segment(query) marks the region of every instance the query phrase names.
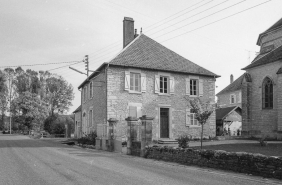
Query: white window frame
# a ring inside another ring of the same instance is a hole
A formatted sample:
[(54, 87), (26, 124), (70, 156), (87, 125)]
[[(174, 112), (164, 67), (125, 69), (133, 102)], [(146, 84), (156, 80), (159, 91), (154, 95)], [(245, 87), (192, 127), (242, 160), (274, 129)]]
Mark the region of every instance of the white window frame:
[(200, 127), (201, 126), (197, 119), (195, 117), (195, 113), (192, 112), (190, 108), (190, 126), (193, 127)]
[[(193, 97), (197, 97), (199, 94), (199, 80), (198, 79), (190, 78), (190, 92), (190, 96)], [(195, 90), (191, 88), (192, 86), (193, 88), (193, 85), (191, 86), (191, 82), (194, 81), (196, 82), (196, 94), (191, 94), (191, 91), (193, 91)]]
[[(234, 94), (230, 94), (230, 104), (235, 104), (236, 102), (236, 95)], [(234, 97), (234, 102), (232, 102), (232, 97)]]
[[(130, 73), (130, 78), (129, 91), (132, 92), (136, 92), (141, 93), (141, 73), (137, 72), (130, 72), (129, 75)], [(135, 81), (136, 83), (136, 76), (139, 76), (138, 83), (136, 87)], [(134, 89), (137, 87), (138, 87), (138, 90)], [(130, 85), (133, 83), (133, 86)], [(130, 88), (133, 87), (133, 89)]]
[[(160, 94), (166, 94), (170, 94), (170, 76), (168, 76), (160, 75), (159, 78), (159, 86), (160, 84), (159, 90)], [(166, 88), (167, 92), (165, 93), (164, 90), (165, 90), (164, 87), (165, 81), (164, 83), (164, 78), (168, 79), (166, 80), (166, 84), (167, 82), (166, 86), (167, 90)], [(162, 87), (163, 91), (162, 93), (161, 91), (161, 77), (163, 80), (162, 84), (163, 88)]]
[[(138, 69), (129, 68), (129, 69), (125, 71), (125, 91), (126, 91), (130, 92), (128, 93), (141, 94), (146, 92), (146, 74), (141, 72), (141, 71), (142, 70)], [(139, 84), (140, 86), (140, 91), (131, 90), (131, 75), (132, 73), (139, 74), (140, 74), (140, 82), (139, 80), (140, 84)]]

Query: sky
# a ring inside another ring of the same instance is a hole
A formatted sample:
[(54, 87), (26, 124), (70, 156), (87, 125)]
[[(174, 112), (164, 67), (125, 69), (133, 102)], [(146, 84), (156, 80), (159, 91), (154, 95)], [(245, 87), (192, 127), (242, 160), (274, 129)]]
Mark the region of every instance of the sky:
[(245, 72), (241, 69), (251, 63), (260, 48), (256, 44), (258, 36), (282, 17), (282, 0), (147, 0), (24, 0), (0, 0), (0, 69), (2, 70), (7, 66), (20, 66), (24, 69), (41, 70), (48, 70), (65, 78), (74, 88), (75, 97), (69, 111), (71, 114), (80, 104), (81, 95), (78, 86), (86, 79), (86, 75), (78, 73), (68, 68), (71, 66), (85, 73), (85, 64), (81, 62), (85, 55), (89, 55), (89, 69), (96, 70), (103, 62), (108, 62), (122, 49), (123, 27), (123, 17), (130, 17), (134, 19), (135, 27), (139, 33), (142, 27), (142, 33), (191, 61), (222, 77), (216, 79), (216, 94), (230, 84), (230, 75), (233, 74), (235, 80)]

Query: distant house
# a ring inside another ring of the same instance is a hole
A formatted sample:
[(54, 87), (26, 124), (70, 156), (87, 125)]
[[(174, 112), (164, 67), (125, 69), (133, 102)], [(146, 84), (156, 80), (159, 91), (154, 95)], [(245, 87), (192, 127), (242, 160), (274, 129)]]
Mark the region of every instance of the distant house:
[[(194, 137), (200, 137), (201, 127), (195, 118), (194, 113), (190, 111), (190, 106), (187, 100), (200, 97), (203, 101), (209, 101), (214, 102), (215, 98), (215, 80), (219, 76), (188, 60), (179, 55), (158, 43), (142, 33), (139, 36), (134, 29), (134, 19), (126, 17), (123, 22), (124, 29), (123, 46), (123, 50), (108, 63), (104, 63), (77, 88), (81, 89), (82, 95), (81, 109), (82, 113), (82, 132), (87, 133), (96, 130), (98, 135), (103, 135), (105, 131), (104, 126), (107, 125), (107, 119), (114, 118), (118, 120), (116, 127), (115, 140), (121, 142), (122, 138), (126, 136), (126, 130), (127, 124), (125, 120), (128, 116), (140, 118), (143, 115), (153, 117), (153, 139), (157, 140), (178, 138), (181, 134), (188, 134)], [(214, 112), (204, 127), (204, 137), (215, 136), (215, 114)]]
[(266, 136), (276, 138), (282, 138), (282, 67), (282, 18), (268, 29), (259, 35), (257, 43), (260, 47), (260, 54), (247, 66), (242, 70), (245, 70), (247, 74), (243, 80), (242, 95), (242, 114), (243, 120), (242, 129), (242, 134), (250, 136)]
[(228, 135), (233, 136), (237, 136), (241, 134), (242, 126), (242, 109), (238, 106), (234, 106), (230, 107), (220, 108), (216, 109), (216, 127), (217, 125), (216, 135), (219, 136)]
[[(234, 135), (235, 131), (237, 136), (237, 134), (238, 129), (240, 134), (241, 134), (242, 126), (242, 116), (241, 112), (242, 104), (242, 83), (244, 78), (244, 74), (234, 81), (233, 80), (233, 75), (230, 76), (230, 84), (218, 93), (216, 94), (217, 98), (217, 103), (219, 108), (216, 111), (216, 118), (217, 134), (218, 136), (225, 135), (226, 135), (229, 129), (229, 135)], [(223, 133), (225, 129), (227, 132)], [(231, 116), (232, 118), (229, 117)], [(236, 118), (233, 117), (235, 116)]]
[(74, 136), (75, 138), (79, 138), (82, 137), (82, 132), (81, 127), (82, 129), (81, 122), (81, 105), (73, 112), (74, 116), (75, 127)]

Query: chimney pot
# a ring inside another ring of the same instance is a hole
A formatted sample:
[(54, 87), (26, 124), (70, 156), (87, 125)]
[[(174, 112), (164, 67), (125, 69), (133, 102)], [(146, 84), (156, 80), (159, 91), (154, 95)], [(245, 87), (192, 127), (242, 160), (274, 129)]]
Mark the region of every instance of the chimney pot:
[(231, 73), (230, 78), (230, 84), (233, 83), (233, 75)]

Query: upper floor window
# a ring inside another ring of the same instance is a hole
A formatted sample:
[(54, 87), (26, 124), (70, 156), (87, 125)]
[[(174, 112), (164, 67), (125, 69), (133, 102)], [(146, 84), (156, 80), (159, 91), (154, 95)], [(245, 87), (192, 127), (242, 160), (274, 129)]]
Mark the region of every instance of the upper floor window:
[(86, 100), (87, 91), (86, 93), (86, 87), (84, 87), (83, 92), (83, 97), (84, 103)]
[(91, 81), (89, 89), (90, 93), (89, 91), (90, 95), (90, 98), (92, 98), (93, 94), (93, 85)]
[(160, 77), (160, 93), (167, 93), (165, 94), (169, 93), (168, 86), (169, 88), (169, 77), (161, 76)]
[(231, 94), (230, 97), (230, 104), (232, 104), (236, 103), (236, 99), (235, 94)]
[(198, 80), (194, 79), (190, 79), (190, 95), (192, 95), (197, 96), (198, 94), (198, 86), (197, 83), (198, 85)]
[(263, 82), (262, 89), (262, 104), (263, 108), (270, 109), (274, 108), (273, 107), (273, 83), (271, 79), (267, 77), (266, 77)]
[(134, 91), (141, 92), (141, 74), (139, 73), (134, 73), (130, 72), (130, 90)]

